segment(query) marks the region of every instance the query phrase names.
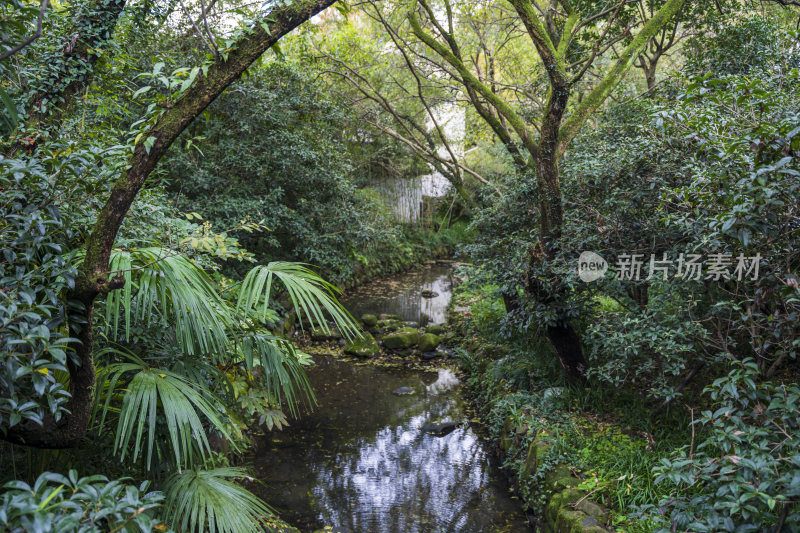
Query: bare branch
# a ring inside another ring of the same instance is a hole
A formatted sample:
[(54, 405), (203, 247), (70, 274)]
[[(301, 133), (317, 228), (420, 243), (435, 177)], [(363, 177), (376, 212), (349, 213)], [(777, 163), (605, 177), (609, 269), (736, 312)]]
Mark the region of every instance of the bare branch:
[(49, 4), (49, 0), (42, 0), (37, 20), (37, 25), (35, 33), (30, 37), (16, 46), (0, 54), (0, 61), (4, 60), (16, 54), (31, 44), (41, 36), (43, 19), (44, 14)]

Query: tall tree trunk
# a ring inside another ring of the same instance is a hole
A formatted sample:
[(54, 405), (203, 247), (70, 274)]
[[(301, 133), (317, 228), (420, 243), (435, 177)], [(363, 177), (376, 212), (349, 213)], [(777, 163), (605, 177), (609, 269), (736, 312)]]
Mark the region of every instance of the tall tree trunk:
[[(556, 323), (545, 328), (546, 335), (554, 349), (567, 378), (573, 383), (582, 383), (587, 366), (583, 353), (579, 335), (560, 306), (569, 299), (569, 294), (564, 294), (560, 276), (554, 272), (551, 265), (559, 251), (563, 220), (563, 204), (560, 185), (559, 160), (564, 150), (558, 139), (558, 133), (570, 92), (565, 88), (554, 91), (555, 95), (550, 100), (542, 126), (540, 149), (535, 161), (540, 201), (540, 236), (543, 248), (539, 254), (534, 254), (531, 267), (535, 268), (535, 261), (543, 261), (549, 281), (547, 286), (537, 280), (530, 284), (534, 298), (539, 302), (552, 307), (556, 313)], [(529, 274), (529, 279), (535, 279), (535, 270)]]
[(141, 138), (154, 138), (149, 150), (142, 143), (136, 146), (123, 173), (114, 184), (105, 205), (98, 215), (92, 232), (87, 240), (86, 255), (69, 298), (83, 304), (81, 316), (74, 322), (81, 322), (77, 337), (79, 341), (74, 347), (78, 362), (69, 365), (72, 396), (67, 406), (70, 412), (60, 420), (46, 419), (43, 427), (20, 424), (1, 437), (11, 442), (42, 448), (62, 448), (76, 446), (87, 430), (92, 409), (96, 380), (93, 356), (92, 324), (95, 301), (98, 295), (121, 288), (125, 282), (120, 275), (109, 281), (109, 260), (117, 233), (131, 205), (146, 179), (174, 141), (194, 119), (198, 116), (257, 59), (283, 36), (324, 9), (333, 4), (336, 0), (297, 0), (274, 9), (263, 21), (270, 19), (269, 25), (258, 20), (252, 30), (234, 44), (226, 60), (214, 63), (205, 74), (200, 73), (192, 86), (170, 108), (169, 106)]
[[(537, 176), (541, 184), (541, 236), (543, 243), (543, 251), (532, 258), (529, 288), (529, 293), (536, 301), (552, 307), (556, 314), (556, 323), (545, 328), (545, 333), (553, 348), (568, 380), (574, 383), (584, 382), (587, 364), (583, 354), (580, 337), (561, 308), (569, 296), (563, 292), (560, 276), (555, 273), (550, 265), (555, 258), (559, 250), (563, 219), (563, 211), (558, 171), (558, 161), (553, 158), (539, 158), (537, 166)], [(535, 278), (536, 262), (544, 262), (549, 283), (547, 285)]]
[(582, 384), (585, 380), (585, 372), (587, 368), (586, 362), (582, 351), (582, 347), (579, 335), (572, 325), (567, 320), (563, 320), (555, 325), (546, 327), (547, 337), (554, 349), (556, 353), (562, 368), (568, 380), (573, 383)]
[(647, 85), (648, 91), (652, 91), (656, 85), (656, 75), (658, 58), (646, 63), (645, 67), (643, 68)]

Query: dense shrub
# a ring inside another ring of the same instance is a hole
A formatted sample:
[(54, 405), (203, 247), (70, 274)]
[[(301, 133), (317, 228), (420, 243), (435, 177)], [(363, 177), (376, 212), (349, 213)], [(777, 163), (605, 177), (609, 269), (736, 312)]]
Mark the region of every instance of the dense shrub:
[(37, 533), (41, 532), (66, 533), (98, 533), (111, 531), (128, 533), (158, 531), (169, 531), (155, 516), (164, 497), (158, 492), (147, 492), (148, 481), (137, 486), (126, 483), (125, 479), (109, 481), (105, 476), (80, 477), (73, 469), (66, 475), (48, 472), (39, 476), (31, 486), (19, 480), (5, 483), (0, 508), (0, 524), (10, 533)]

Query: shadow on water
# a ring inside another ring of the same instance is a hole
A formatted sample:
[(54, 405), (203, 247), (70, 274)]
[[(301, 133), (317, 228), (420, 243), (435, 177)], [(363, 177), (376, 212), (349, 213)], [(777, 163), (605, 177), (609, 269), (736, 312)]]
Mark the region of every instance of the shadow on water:
[[(443, 324), (446, 320), (446, 313), (452, 290), (451, 274), (452, 266), (444, 264), (428, 264), (421, 268), (391, 277), (384, 278), (359, 286), (353, 291), (346, 294), (342, 301), (346, 308), (357, 318), (364, 314), (395, 314), (401, 316), (403, 320), (417, 322), (421, 326), (432, 324)], [(437, 295), (432, 297), (423, 297), (422, 293), (427, 290)]]
[[(357, 366), (323, 355), (309, 374), (319, 402), (319, 408), (282, 431), (270, 433), (259, 445), (253, 459), (257, 477), (265, 483), (261, 495), (289, 522), (307, 531), (329, 525), (354, 533), (447, 532), (516, 532), (529, 531), (517, 500), (509, 496), (508, 488), (492, 453), (466, 421), (457, 381), (451, 370), (439, 370), (437, 374), (408, 371), (396, 371), (368, 366)], [(427, 422), (456, 421), (459, 427), (441, 437), (424, 433), (420, 428)], [(404, 386), (414, 388), (414, 394), (399, 396), (392, 391)]]

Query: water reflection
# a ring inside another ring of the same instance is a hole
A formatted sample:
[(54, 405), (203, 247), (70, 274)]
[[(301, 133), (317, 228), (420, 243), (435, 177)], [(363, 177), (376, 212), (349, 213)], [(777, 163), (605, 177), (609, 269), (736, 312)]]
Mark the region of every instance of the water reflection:
[[(421, 327), (430, 324), (443, 324), (446, 320), (446, 314), (452, 291), (451, 266), (444, 264), (431, 264), (419, 269), (392, 277), (380, 279), (358, 287), (354, 293), (346, 295), (341, 301), (354, 316), (359, 317), (363, 314), (368, 313), (377, 315), (383, 313), (400, 315), (404, 320), (418, 322)], [(428, 298), (421, 296), (424, 290), (432, 291), (436, 296)]]
[[(441, 370), (438, 374), (390, 371), (369, 366), (355, 366), (322, 356), (309, 374), (319, 400), (319, 409), (293, 423), (291, 427), (264, 440), (253, 458), (257, 476), (267, 484), (262, 496), (293, 524), (308, 530), (330, 525), (357, 533), (444, 532), (529, 531), (516, 500), (511, 498), (490, 453), (466, 421), (457, 387), (457, 380), (450, 370)], [(453, 420), (459, 422), (457, 429), (442, 437), (425, 434), (420, 429), (425, 423)], [(402, 386), (414, 387), (415, 395), (397, 396), (391, 392)]]

